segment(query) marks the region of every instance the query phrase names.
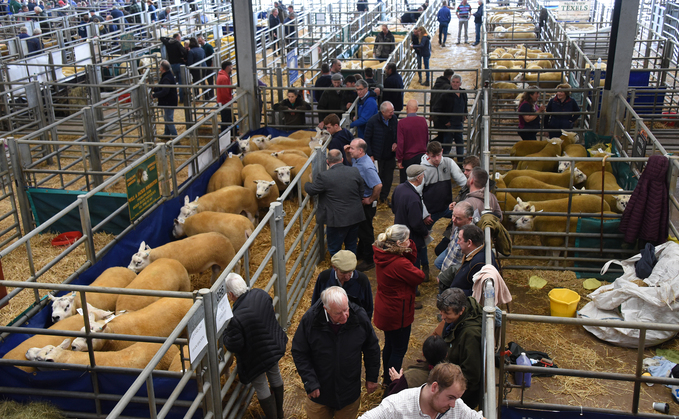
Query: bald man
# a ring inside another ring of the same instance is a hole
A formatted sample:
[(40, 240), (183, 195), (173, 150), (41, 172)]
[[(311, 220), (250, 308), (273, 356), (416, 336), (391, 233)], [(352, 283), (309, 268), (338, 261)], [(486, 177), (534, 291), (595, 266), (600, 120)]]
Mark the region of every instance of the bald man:
[(413, 164), (419, 164), (422, 156), (426, 153), (426, 149), (429, 136), (428, 129), (428, 124), (426, 118), (416, 115), (419, 105), (416, 99), (410, 99), (406, 105), (407, 117), (399, 121), (397, 132), (397, 141), (396, 156), (397, 166), (400, 170), (400, 183), (404, 183), (407, 179), (406, 172), (407, 167)]

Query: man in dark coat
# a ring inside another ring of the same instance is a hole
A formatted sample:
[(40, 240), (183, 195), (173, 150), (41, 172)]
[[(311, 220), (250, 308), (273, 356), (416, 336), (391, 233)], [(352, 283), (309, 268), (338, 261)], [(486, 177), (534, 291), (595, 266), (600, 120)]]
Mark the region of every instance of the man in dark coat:
[(366, 387), (368, 395), (376, 390), (380, 366), (380, 347), (371, 322), (363, 308), (349, 301), (346, 293), (342, 287), (330, 287), (321, 293), (321, 299), (303, 315), (293, 339), (291, 353), (308, 397), (305, 408), (308, 417), (356, 417), (360, 406), (362, 357), (366, 372)]
[[(387, 77), (384, 79), (383, 84), (384, 89), (403, 89), (404, 87), (403, 80), (400, 74), (397, 73), (396, 63), (389, 63), (386, 67), (386, 73)], [(403, 108), (403, 102), (404, 92), (400, 91), (391, 91), (393, 92), (383, 91), (382, 96), (382, 100), (391, 102), (395, 112), (401, 112)]]
[[(316, 80), (314, 87), (319, 88), (326, 88), (332, 86), (331, 76), (330, 71), (330, 66), (326, 63), (321, 64), (321, 74)], [(324, 90), (314, 90), (313, 94), (315, 102), (319, 102), (321, 96), (324, 92)]]
[(425, 240), (430, 233), (424, 220), (429, 216), (425, 212), (425, 208), (422, 201), (421, 190), (424, 180), (424, 167), (419, 164), (408, 166), (407, 173), (408, 181), (397, 186), (392, 197), (392, 210), (395, 216), (394, 224), (402, 224), (407, 226), (410, 230), (410, 237), (416, 245), (418, 255), (415, 263), (416, 268), (421, 268), (428, 275), (428, 264)]
[[(446, 69), (442, 76), (437, 77), (434, 83), (432, 90), (451, 90), (451, 79), (454, 74), (454, 70), (450, 69)], [(446, 109), (446, 104), (442, 102), (440, 104), (440, 99), (444, 96), (446, 92), (436, 92), (431, 95), (430, 106), (431, 112), (440, 112), (444, 109)], [(434, 128), (439, 130), (448, 128), (444, 125), (449, 122), (449, 117), (446, 115), (441, 115), (433, 116), (430, 117), (434, 124)], [(452, 134), (438, 131), (437, 137), (433, 140), (444, 144), (448, 144), (452, 142)]]
[(331, 262), (332, 268), (326, 270), (320, 273), (317, 278), (312, 297), (311, 305), (313, 305), (319, 300), (322, 291), (332, 286), (341, 286), (346, 292), (350, 301), (365, 309), (367, 316), (372, 319), (373, 309), (373, 299), (371, 287), (368, 277), (362, 272), (356, 270), (357, 263), (357, 259), (355, 254), (347, 250), (341, 250), (332, 257)]
[[(452, 75), (451, 80), (451, 89), (448, 93), (443, 93), (432, 108), (433, 111), (448, 114), (454, 114), (445, 117), (447, 121), (443, 124), (443, 128), (456, 131), (447, 134), (446, 138), (452, 138), (453, 142), (457, 144), (456, 152), (458, 162), (462, 162), (464, 158), (464, 148), (463, 125), (467, 118), (468, 110), (468, 97), (461, 85), (461, 76), (457, 75)], [(450, 140), (443, 143), (444, 145), (444, 156), (450, 153), (451, 147), (448, 145)]]
[(340, 124), (340, 118), (334, 113), (327, 116), (323, 119), (323, 126), (332, 136), (327, 148), (328, 151), (333, 150), (338, 150), (342, 153), (343, 165), (351, 167), (350, 159), (347, 159), (345, 150), (345, 146), (349, 145), (353, 139), (353, 136), (350, 131), (345, 128), (342, 128)]
[[(284, 22), (280, 18), (278, 9), (274, 8), (269, 15), (268, 20), (269, 29), (273, 29)], [(269, 41), (274, 42), (272, 47), (275, 51), (280, 46), (274, 41), (278, 41), (278, 34), (277, 29), (270, 32), (270, 37)], [(274, 51), (274, 57), (278, 54)]]
[[(172, 38), (160, 37), (161, 41), (166, 48), (167, 58), (171, 66), (172, 71), (177, 82), (177, 84), (182, 84), (182, 79), (181, 77), (180, 66), (187, 63), (187, 52), (181, 42), (181, 37), (179, 33), (175, 33)], [(180, 100), (183, 100), (183, 89), (180, 89)]]
[[(319, 119), (324, 120), (329, 114), (334, 114), (341, 118), (342, 114), (346, 112), (345, 101), (344, 102), (345, 91), (341, 90), (343, 77), (339, 72), (331, 76), (331, 88), (328, 88), (323, 92), (318, 101), (317, 109), (319, 110)], [(321, 110), (326, 111), (328, 112), (321, 112)]]
[(394, 108), (390, 101), (384, 101), (380, 106), (380, 111), (369, 119), (365, 126), (364, 139), (368, 146), (368, 155), (378, 162), (378, 173), (382, 182), (383, 187), (380, 193), (380, 201), (386, 202), (390, 193), (393, 182), (394, 171), (396, 167), (395, 154), (397, 143), (398, 120), (394, 116)]
[(172, 73), (170, 63), (164, 59), (160, 64), (161, 78), (159, 84), (165, 86), (161, 87), (157, 87), (153, 89), (153, 97), (158, 99), (158, 105), (163, 107), (165, 124), (164, 135), (169, 135), (176, 136), (177, 132), (173, 123), (174, 121), (174, 113), (175, 109), (178, 104), (176, 83)]
[(328, 170), (318, 173), (312, 183), (307, 182), (304, 186), (305, 191), (310, 195), (319, 195), (319, 204), (316, 217), (318, 225), (327, 224), (327, 238), (328, 250), (331, 256), (341, 250), (343, 242), (346, 249), (356, 254), (359, 223), (365, 220), (364, 214), (361, 202), (364, 190), (363, 180), (358, 169), (341, 164), (343, 160), (340, 150), (329, 150), (327, 158)]
[(228, 298), (233, 302), (233, 316), (224, 333), (223, 340), (225, 347), (236, 355), (239, 379), (242, 384), (252, 383), (262, 408), (267, 419), (283, 418), (284, 385), (279, 369), (278, 362), (285, 353), (288, 338), (276, 319), (272, 298), (265, 291), (255, 288), (248, 290), (247, 285), (241, 276), (231, 272), (224, 281)]

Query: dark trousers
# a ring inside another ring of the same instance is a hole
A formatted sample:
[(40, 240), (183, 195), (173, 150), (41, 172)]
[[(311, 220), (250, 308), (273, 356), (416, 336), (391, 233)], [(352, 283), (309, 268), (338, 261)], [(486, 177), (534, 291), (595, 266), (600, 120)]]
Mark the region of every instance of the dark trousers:
[(385, 342), (382, 355), (384, 379), (384, 383), (388, 385), (391, 381), (389, 374), (389, 368), (393, 367), (397, 372), (401, 369), (403, 359), (407, 351), (411, 332), (411, 325), (407, 325), (409, 326), (398, 329), (384, 332), (385, 338)]
[(366, 219), (358, 224), (358, 233), (357, 258), (362, 259), (368, 262), (373, 262), (373, 250), (372, 245), (375, 241), (372, 221), (376, 213), (376, 208), (372, 207), (372, 205), (363, 205), (363, 208)]
[[(232, 114), (231, 109), (227, 108), (226, 108), (220, 111), (221, 118), (220, 131), (220, 132), (224, 132), (232, 123)], [(236, 129), (234, 126), (231, 130), (231, 132), (232, 136), (237, 135)]]
[(380, 193), (380, 200), (386, 201), (390, 193), (392, 187), (394, 175), (394, 171), (396, 167), (395, 157), (391, 157), (390, 159), (384, 159), (378, 160), (378, 173), (380, 178), (382, 182), (382, 189)]
[[(206, 98), (211, 100), (214, 96), (214, 91), (212, 86), (214, 85), (214, 74), (213, 74), (208, 77), (204, 83), (204, 84), (208, 86), (206, 89)], [(206, 70), (206, 72), (210, 72), (213, 70)]]
[[(182, 84), (181, 69), (181, 64), (177, 63), (178, 64), (171, 64), (171, 68), (177, 84)], [(178, 89), (180, 105), (182, 105), (184, 100), (184, 91), (183, 87)]]
[(429, 267), (427, 251), (427, 247), (428, 246), (424, 245), (421, 247), (417, 246), (417, 257), (414, 263), (415, 267), (419, 269), (422, 269), (422, 267)]
[(328, 250), (331, 256), (333, 256), (342, 249), (342, 244), (344, 244), (346, 250), (350, 251), (356, 254), (357, 250), (357, 243), (359, 227), (359, 223), (345, 227), (333, 227), (327, 226), (326, 229)]
[(448, 23), (442, 24), (444, 23), (440, 23), (439, 26), (439, 31), (438, 38), (439, 44), (444, 43), (446, 42), (448, 33)]
[[(443, 155), (446, 156), (450, 153), (452, 140), (452, 132), (444, 132), (438, 131), (437, 136), (433, 139), (442, 144), (443, 148)], [(445, 117), (437, 117), (434, 122), (434, 128), (438, 130), (446, 129), (450, 129), (450, 127), (445, 125), (448, 121)]]
[(405, 160), (401, 162), (403, 169), (399, 169), (400, 184), (401, 183), (407, 182), (407, 178), (406, 169), (410, 166), (414, 164), (419, 164), (423, 155), (424, 154), (419, 154), (414, 157), (410, 159)]
[(526, 131), (524, 132), (520, 132), (518, 133), (521, 139), (524, 140), (528, 141), (529, 140), (537, 140), (537, 131)]
[(460, 123), (451, 122), (450, 128), (454, 130), (459, 130), (451, 133), (453, 141), (457, 145), (456, 148), (457, 160), (460, 164), (464, 159), (465, 155), (464, 154), (464, 141), (462, 129), (464, 124)]

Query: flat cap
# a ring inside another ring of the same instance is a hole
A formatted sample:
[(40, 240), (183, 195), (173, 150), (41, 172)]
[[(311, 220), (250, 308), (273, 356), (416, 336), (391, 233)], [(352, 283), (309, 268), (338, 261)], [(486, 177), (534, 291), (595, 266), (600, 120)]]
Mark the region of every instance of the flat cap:
[(408, 177), (414, 177), (418, 176), (423, 173), (424, 173), (425, 169), (424, 166), (417, 164), (413, 164), (415, 165), (411, 165), (407, 168), (406, 173)]
[(343, 76), (339, 73), (336, 73), (331, 76), (331, 80), (336, 81), (341, 81), (343, 80)]
[(339, 250), (331, 259), (331, 264), (338, 269), (343, 272), (349, 272), (355, 270), (357, 263), (356, 255), (353, 252), (345, 250)]

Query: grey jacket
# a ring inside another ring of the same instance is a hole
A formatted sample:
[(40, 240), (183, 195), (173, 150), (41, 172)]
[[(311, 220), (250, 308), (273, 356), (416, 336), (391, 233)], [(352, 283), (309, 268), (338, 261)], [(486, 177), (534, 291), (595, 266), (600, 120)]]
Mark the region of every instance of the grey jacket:
[(364, 190), (364, 182), (358, 169), (341, 164), (337, 164), (318, 174), (312, 183), (307, 182), (304, 187), (305, 191), (310, 195), (319, 195), (319, 204), (317, 212), (317, 223), (325, 224), (330, 227), (345, 227), (353, 225), (365, 220), (365, 217), (361, 200)]

